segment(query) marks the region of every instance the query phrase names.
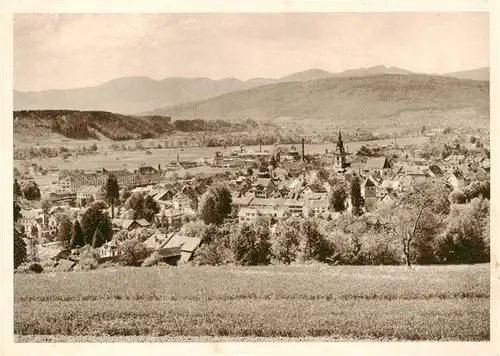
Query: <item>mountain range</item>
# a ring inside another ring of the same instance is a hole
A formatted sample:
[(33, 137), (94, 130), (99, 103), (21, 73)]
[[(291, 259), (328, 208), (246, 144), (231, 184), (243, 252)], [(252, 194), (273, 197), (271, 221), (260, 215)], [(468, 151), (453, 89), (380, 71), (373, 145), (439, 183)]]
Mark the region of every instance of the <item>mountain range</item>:
[[(23, 92), (14, 90), (14, 110), (56, 109), (85, 110), (98, 110), (128, 114), (133, 114), (151, 112), (165, 112), (160, 108), (180, 106), (185, 107), (197, 102), (201, 105), (208, 99), (215, 98), (232, 93), (243, 92), (260, 87), (270, 86), (270, 88), (258, 90), (265, 92), (273, 92), (272, 86), (279, 91), (284, 87), (280, 85), (287, 83), (295, 83), (300, 86), (302, 82), (326, 79), (375, 76), (383, 74), (392, 75), (412, 75), (417, 74), (406, 70), (395, 67), (376, 66), (368, 68), (352, 69), (337, 73), (333, 73), (319, 69), (312, 69), (292, 74), (279, 78), (254, 78), (244, 81), (234, 78), (228, 78), (217, 80), (206, 78), (191, 78), (171, 77), (159, 81), (143, 76), (118, 78), (97, 86), (62, 90), (48, 90), (37, 92)], [(489, 67), (467, 71), (448, 73), (442, 76), (484, 81), (489, 80)], [(176, 109), (172, 112), (183, 112)]]

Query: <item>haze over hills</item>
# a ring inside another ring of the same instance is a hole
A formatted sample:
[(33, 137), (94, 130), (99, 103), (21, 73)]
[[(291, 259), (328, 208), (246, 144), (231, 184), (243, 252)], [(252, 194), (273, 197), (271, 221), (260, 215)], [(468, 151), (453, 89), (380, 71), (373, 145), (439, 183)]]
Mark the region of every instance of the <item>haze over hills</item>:
[(208, 100), (161, 108), (150, 113), (170, 116), (174, 119), (202, 118), (207, 120), (214, 119), (240, 119), (248, 117), (256, 119), (266, 119), (283, 116), (310, 118), (333, 118), (341, 120), (375, 119), (397, 114), (403, 111), (432, 110), (450, 110), (471, 107), (482, 113), (488, 112), (489, 104), (489, 83), (484, 81), (462, 80), (450, 77), (409, 74), (382, 74), (382, 75), (343, 77), (333, 77), (302, 82), (279, 83), (226, 94)]
[[(38, 92), (22, 92), (14, 90), (14, 110), (49, 109), (98, 110), (129, 114), (133, 114), (152, 111), (158, 108), (169, 106), (175, 106), (217, 97), (224, 94), (250, 89), (266, 85), (291, 82), (301, 82), (332, 77), (353, 77), (380, 74), (413, 74), (409, 71), (395, 67), (375, 66), (373, 67), (347, 70), (339, 73), (332, 73), (319, 69), (312, 69), (288, 75), (278, 79), (268, 78), (254, 78), (244, 81), (234, 78), (228, 78), (217, 80), (206, 78), (188, 78), (172, 77), (157, 81), (148, 77), (127, 77), (115, 79), (101, 85), (90, 87), (61, 90), (49, 90)], [(489, 76), (489, 68), (482, 68), (475, 71), (470, 71), (451, 73), (446, 75), (469, 79), (486, 80)], [(484, 75), (487, 70), (488, 75)]]
[(489, 81), (490, 79), (490, 68), (488, 67), (482, 67), (484, 68), (479, 68), (470, 70), (454, 72), (452, 72), (444, 74), (446, 76), (454, 77), (462, 79), (480, 80), (485, 81)]

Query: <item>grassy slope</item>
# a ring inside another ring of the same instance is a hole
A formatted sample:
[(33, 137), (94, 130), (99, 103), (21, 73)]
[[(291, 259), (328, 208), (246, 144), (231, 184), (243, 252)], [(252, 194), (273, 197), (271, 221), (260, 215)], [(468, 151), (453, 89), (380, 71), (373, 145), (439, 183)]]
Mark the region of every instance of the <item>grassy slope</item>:
[(101, 270), (83, 273), (28, 275), (14, 275), (15, 333), (28, 335), (161, 336), (172, 337), (181, 336), (251, 337), (330, 337), (340, 339), (374, 339), (485, 340), (489, 338), (489, 270), (487, 265), (415, 267), (412, 271), (401, 267), (326, 267), (314, 265), (310, 266), (297, 266), (197, 268), (193, 267), (133, 269), (122, 268)]
[(337, 120), (375, 119), (397, 114), (402, 111), (429, 110), (449, 110), (467, 107), (474, 107), (480, 112), (486, 112), (489, 105), (489, 83), (445, 77), (421, 75), (376, 75), (372, 76), (343, 78), (329, 78), (302, 82), (280, 83), (227, 94), (212, 99), (170, 107), (161, 108), (154, 111), (155, 114), (168, 115), (174, 118), (190, 118), (219, 119), (252, 117), (253, 118), (270, 118), (280, 116), (287, 116), (317, 118), (331, 118)]

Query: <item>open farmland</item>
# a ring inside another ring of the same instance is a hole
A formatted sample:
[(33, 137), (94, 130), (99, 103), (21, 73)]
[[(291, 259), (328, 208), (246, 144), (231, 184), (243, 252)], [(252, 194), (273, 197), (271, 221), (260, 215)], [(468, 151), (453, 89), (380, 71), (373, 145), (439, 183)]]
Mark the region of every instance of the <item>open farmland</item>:
[[(60, 169), (98, 169), (104, 167), (108, 169), (135, 168), (141, 164), (146, 162), (154, 167), (160, 164), (163, 166), (167, 163), (177, 160), (177, 154), (181, 161), (197, 160), (201, 157), (208, 158), (213, 158), (218, 150), (224, 155), (228, 155), (239, 147), (237, 147), (194, 147), (150, 149), (151, 154), (146, 154), (146, 149), (138, 151), (114, 151), (108, 148), (109, 144), (105, 143), (99, 150), (97, 154), (86, 156), (81, 156), (77, 159), (73, 159), (63, 160), (59, 157), (37, 159), (32, 161), (45, 167), (52, 166), (56, 166)], [(349, 152), (355, 153), (362, 145), (387, 145), (395, 141), (391, 139), (384, 140), (362, 141), (350, 142), (346, 143)], [(409, 137), (396, 139), (399, 145), (420, 145), (428, 142), (428, 137), (422, 136), (420, 137)], [(324, 153), (325, 149), (332, 150), (334, 143), (329, 144), (306, 144), (305, 149), (307, 153)], [(262, 145), (262, 150), (272, 152), (275, 147), (270, 145), (266, 146)], [(260, 146), (246, 146), (247, 151), (258, 151)], [(18, 167), (27, 162), (23, 160), (14, 160), (14, 166)], [(53, 147), (58, 147), (58, 145), (50, 145)], [(283, 146), (292, 146), (290, 145), (280, 145)]]
[(250, 339), (291, 337), (339, 340), (489, 340), (489, 265), (455, 266), (417, 266), (409, 270), (403, 267), (332, 267), (314, 264), (312, 265), (253, 267), (194, 267), (110, 268), (87, 272), (47, 273), (38, 275), (16, 274), (14, 280), (14, 331), (21, 341), (31, 341), (46, 337), (62, 341), (74, 340), (79, 337), (106, 341), (126, 337), (135, 340), (161, 341), (178, 338), (186, 340), (213, 338)]

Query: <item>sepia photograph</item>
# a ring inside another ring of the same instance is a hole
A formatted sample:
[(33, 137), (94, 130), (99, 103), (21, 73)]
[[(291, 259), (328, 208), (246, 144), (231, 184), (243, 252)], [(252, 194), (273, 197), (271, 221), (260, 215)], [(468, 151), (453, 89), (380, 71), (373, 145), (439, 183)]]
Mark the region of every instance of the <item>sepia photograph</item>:
[(15, 343), (307, 342), (490, 341), (490, 14), (485, 12), (80, 13), (39, 13), (12, 14), (13, 48), (13, 166), (4, 169), (13, 173), (13, 335)]

